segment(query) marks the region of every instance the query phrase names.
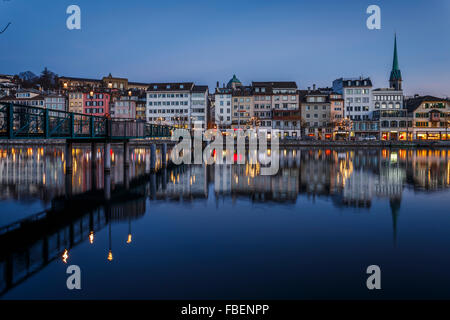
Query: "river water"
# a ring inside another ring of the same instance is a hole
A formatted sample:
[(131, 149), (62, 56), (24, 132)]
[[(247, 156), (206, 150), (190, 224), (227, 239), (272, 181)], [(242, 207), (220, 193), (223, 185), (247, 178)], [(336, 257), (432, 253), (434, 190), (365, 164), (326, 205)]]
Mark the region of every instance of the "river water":
[[(332, 299), (450, 298), (450, 150), (407, 149), (305, 148), (281, 150), (280, 169), (275, 176), (262, 176), (259, 164), (206, 166), (196, 165), (161, 168), (160, 158), (157, 164), (159, 172), (150, 173), (149, 149), (131, 149), (130, 167), (124, 169), (122, 148), (113, 146), (111, 174), (102, 171), (102, 148), (97, 149), (97, 161), (92, 164), (91, 148), (75, 147), (73, 174), (65, 174), (65, 148), (57, 146), (0, 146), (0, 298), (7, 299)], [(366, 268), (377, 264), (381, 271), (381, 290), (368, 290)], [(81, 270), (81, 290), (67, 290), (68, 265), (78, 265)]]

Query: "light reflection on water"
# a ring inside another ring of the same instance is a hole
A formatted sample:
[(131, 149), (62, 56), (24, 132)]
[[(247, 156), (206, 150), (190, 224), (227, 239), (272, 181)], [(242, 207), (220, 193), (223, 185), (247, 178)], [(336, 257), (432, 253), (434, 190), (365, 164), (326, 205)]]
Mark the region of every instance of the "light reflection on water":
[[(170, 168), (150, 174), (149, 149), (132, 149), (130, 167), (124, 169), (122, 147), (113, 148), (111, 174), (106, 176), (102, 169), (102, 148), (97, 149), (97, 162), (93, 166), (90, 148), (74, 148), (73, 175), (65, 175), (64, 147), (0, 147), (1, 228), (46, 209), (59, 214), (48, 214), (40, 223), (37, 216), (29, 229), (4, 232), (0, 242), (0, 290), (5, 298), (314, 298), (371, 298), (365, 286), (365, 266), (379, 263), (383, 272), (383, 293), (375, 298), (448, 297), (450, 278), (445, 271), (450, 265), (447, 253), (450, 248), (448, 205), (450, 180), (450, 150), (370, 149), (290, 149), (280, 152), (280, 170), (276, 176), (261, 176), (259, 164), (207, 166), (195, 165)], [(65, 290), (65, 265), (61, 258), (63, 252), (68, 264), (79, 264), (87, 278), (81, 293)], [(103, 202), (105, 181), (112, 197), (107, 203)], [(158, 169), (162, 165), (158, 155)]]

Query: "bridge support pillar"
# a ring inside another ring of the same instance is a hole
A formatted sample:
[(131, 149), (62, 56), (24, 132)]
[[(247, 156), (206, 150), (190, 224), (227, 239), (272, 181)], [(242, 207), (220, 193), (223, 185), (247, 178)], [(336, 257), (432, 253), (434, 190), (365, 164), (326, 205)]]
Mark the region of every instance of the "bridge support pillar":
[(71, 174), (73, 170), (73, 161), (72, 154), (73, 146), (72, 142), (68, 142), (67, 144), (66, 142), (66, 150), (65, 154), (66, 160), (66, 174)]
[(151, 152), (150, 157), (150, 170), (151, 172), (155, 172), (156, 170), (156, 144), (151, 144), (150, 148)]
[(156, 183), (156, 174), (154, 173), (153, 172), (150, 176), (150, 199), (154, 200), (155, 198), (156, 200), (156, 192), (157, 188)]
[(111, 199), (111, 178), (109, 170), (108, 172), (105, 172), (104, 177), (104, 198), (107, 202), (108, 201)]
[(95, 168), (97, 160), (97, 145), (94, 141), (92, 144), (91, 142), (91, 167), (94, 168)]
[(71, 198), (72, 196), (72, 192), (73, 188), (72, 187), (72, 183), (73, 177), (72, 172), (67, 173), (66, 171), (65, 180), (65, 197), (67, 198)]
[(124, 186), (127, 191), (129, 189), (130, 179), (130, 172), (129, 167), (125, 167), (124, 170)]
[(162, 190), (165, 191), (166, 191), (167, 187), (167, 168), (165, 168), (163, 169), (162, 178)]
[(91, 186), (92, 190), (95, 190), (97, 187), (97, 145), (96, 143), (92, 143), (91, 146)]
[(110, 172), (111, 168), (111, 144), (110, 142), (106, 142), (104, 146), (104, 171), (106, 172)]
[(165, 143), (163, 143), (161, 147), (162, 166), (165, 167), (167, 166), (167, 144)]
[(125, 168), (129, 167), (130, 163), (129, 142), (125, 141), (127, 142), (124, 142), (124, 166)]

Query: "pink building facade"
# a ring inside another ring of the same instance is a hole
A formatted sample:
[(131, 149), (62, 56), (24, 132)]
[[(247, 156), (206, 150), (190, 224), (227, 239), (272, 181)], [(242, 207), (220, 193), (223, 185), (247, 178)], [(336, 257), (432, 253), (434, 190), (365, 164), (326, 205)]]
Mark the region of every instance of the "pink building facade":
[(109, 116), (110, 111), (109, 108), (110, 98), (110, 94), (106, 93), (94, 92), (87, 93), (83, 93), (83, 113), (85, 114), (99, 116)]

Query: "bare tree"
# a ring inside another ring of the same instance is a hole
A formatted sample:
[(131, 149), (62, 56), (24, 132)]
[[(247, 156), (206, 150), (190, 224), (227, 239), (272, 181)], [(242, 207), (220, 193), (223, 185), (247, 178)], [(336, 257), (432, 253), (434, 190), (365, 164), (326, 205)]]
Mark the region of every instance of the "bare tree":
[(11, 22), (9, 22), (4, 28), (1, 32), (0, 30), (0, 34), (4, 33), (11, 24)]
[[(0, 31), (0, 34), (3, 34), (8, 28), (11, 24), (11, 22), (7, 22), (9, 23), (1, 30), (3, 31)], [(5, 2), (10, 1), (8, 0), (2, 0)]]

